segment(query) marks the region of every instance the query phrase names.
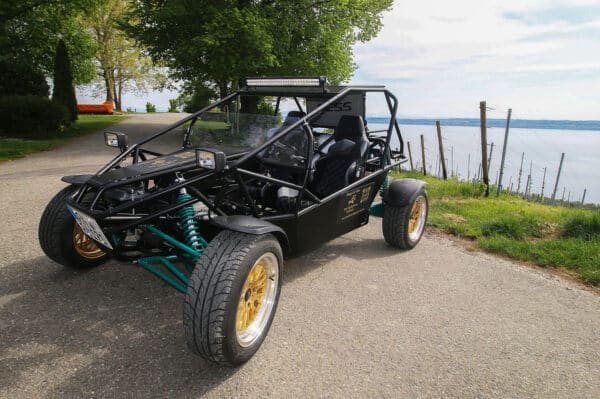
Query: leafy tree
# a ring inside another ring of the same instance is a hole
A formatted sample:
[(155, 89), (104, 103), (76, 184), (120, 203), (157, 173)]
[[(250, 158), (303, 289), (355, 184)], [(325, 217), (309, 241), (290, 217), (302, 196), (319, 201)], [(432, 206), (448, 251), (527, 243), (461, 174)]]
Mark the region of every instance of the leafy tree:
[(195, 82), (185, 82), (182, 86), (182, 94), (178, 97), (177, 101), (184, 112), (195, 112), (207, 106), (217, 97), (217, 93), (210, 86), (210, 85), (203, 82)]
[(69, 58), (66, 46), (63, 40), (59, 40), (56, 52), (54, 71), (54, 83), (52, 97), (54, 101), (65, 106), (69, 112), (71, 120), (76, 120), (78, 116), (77, 103), (75, 95), (75, 90), (73, 84), (73, 80)]
[(48, 97), (49, 93), (49, 88), (44, 75), (40, 70), (35, 69), (32, 65), (4, 59), (0, 59), (0, 95), (5, 96), (20, 95), (18, 96), (29, 95), (33, 95), (37, 96)]
[(169, 107), (168, 112), (176, 113), (180, 112), (179, 111), (177, 107), (177, 99), (169, 99)]
[(131, 39), (120, 29), (119, 22), (130, 9), (132, 4), (132, 0), (105, 0), (88, 10), (85, 21), (89, 26), (97, 46), (97, 51), (95, 56), (97, 69), (103, 89), (106, 94), (106, 101), (114, 101), (116, 110), (122, 110), (122, 97), (124, 92), (129, 91), (144, 92), (150, 87), (156, 88), (165, 85), (166, 78), (159, 68), (154, 66), (149, 56)]
[(48, 77), (52, 77), (55, 52), (59, 39), (63, 39), (69, 51), (74, 80), (76, 84), (86, 83), (92, 80), (94, 76), (94, 67), (92, 60), (95, 49), (92, 39), (86, 28), (82, 23), (80, 16), (91, 4), (101, 0), (57, 0), (53, 1), (35, 0), (23, 0), (21, 1), (3, 1), (0, 10), (0, 60), (16, 65), (30, 65), (32, 69), (40, 72)]
[(377, 34), (381, 27), (381, 13), (391, 7), (392, 0), (226, 0), (218, 1), (200, 0), (192, 2), (185, 0), (158, 1), (154, 0), (140, 0), (135, 2), (129, 17), (139, 22), (126, 24), (126, 30), (147, 47), (153, 59), (172, 68), (174, 77), (189, 82), (206, 82), (222, 97), (238, 86), (240, 79), (246, 76), (275, 75), (326, 75), (332, 83), (336, 83), (349, 79), (355, 68), (353, 61), (352, 46), (358, 41), (368, 41)]

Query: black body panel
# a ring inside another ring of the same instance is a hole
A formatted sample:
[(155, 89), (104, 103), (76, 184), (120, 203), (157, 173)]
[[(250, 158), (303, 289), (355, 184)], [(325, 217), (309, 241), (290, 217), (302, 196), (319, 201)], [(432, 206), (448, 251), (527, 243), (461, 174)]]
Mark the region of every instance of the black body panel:
[(230, 216), (218, 216), (211, 219), (212, 224), (219, 228), (241, 232), (255, 235), (259, 235), (271, 233), (277, 237), (281, 244), (284, 252), (288, 253), (290, 250), (290, 245), (288, 237), (285, 231), (281, 227), (267, 221), (250, 216), (242, 215), (232, 215)]
[(320, 204), (314, 205), (300, 212), (297, 217), (274, 220), (272, 222), (282, 228), (287, 234), (290, 244), (290, 253), (296, 255), (308, 252), (339, 236), (349, 232), (368, 223), (369, 217), (369, 209), (385, 177), (385, 173), (378, 173), (365, 178), (342, 191), (327, 198)]
[(383, 197), (383, 202), (390, 205), (400, 207), (408, 205), (414, 200), (418, 193), (425, 184), (425, 182), (420, 180), (409, 178), (397, 180), (392, 182), (386, 191)]
[(75, 185), (82, 185), (88, 182), (93, 176), (94, 175), (70, 175), (68, 176), (64, 176), (60, 179), (64, 182)]
[(196, 160), (196, 154), (195, 149), (184, 149), (174, 153), (138, 163), (128, 166), (115, 169), (100, 175), (95, 176), (89, 180), (89, 183), (98, 186), (102, 186), (109, 183), (126, 179), (163, 172), (167, 172), (171, 170), (175, 170), (179, 171), (194, 168)]

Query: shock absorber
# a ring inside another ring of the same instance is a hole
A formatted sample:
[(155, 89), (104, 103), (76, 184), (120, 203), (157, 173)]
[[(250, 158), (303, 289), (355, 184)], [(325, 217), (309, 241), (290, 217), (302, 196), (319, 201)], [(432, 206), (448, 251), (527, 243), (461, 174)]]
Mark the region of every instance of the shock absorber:
[[(184, 241), (188, 246), (197, 251), (204, 249), (207, 243), (200, 235), (197, 221), (195, 217), (195, 212), (192, 205), (184, 206), (177, 212), (180, 218), (180, 222), (184, 237)], [(178, 203), (182, 203), (192, 199), (192, 196), (188, 194), (186, 188), (181, 188), (178, 195), (177, 200)]]

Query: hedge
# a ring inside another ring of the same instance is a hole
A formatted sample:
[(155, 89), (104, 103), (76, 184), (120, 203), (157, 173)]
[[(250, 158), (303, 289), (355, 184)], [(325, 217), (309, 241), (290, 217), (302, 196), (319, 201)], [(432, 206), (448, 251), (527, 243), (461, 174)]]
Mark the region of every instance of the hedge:
[(45, 97), (28, 95), (26, 96), (10, 96), (0, 97), (0, 136), (16, 138), (39, 139), (44, 139), (56, 137), (70, 124), (69, 112), (66, 107), (55, 102)]

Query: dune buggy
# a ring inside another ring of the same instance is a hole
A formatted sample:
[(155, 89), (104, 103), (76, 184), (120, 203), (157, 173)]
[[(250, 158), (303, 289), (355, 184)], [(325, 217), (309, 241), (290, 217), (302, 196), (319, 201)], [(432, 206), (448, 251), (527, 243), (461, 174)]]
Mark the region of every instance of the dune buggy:
[[(94, 175), (65, 176), (62, 180), (69, 184), (52, 199), (43, 213), (39, 227), (40, 245), (49, 258), (67, 267), (87, 268), (99, 265), (110, 258), (133, 261), (185, 294), (183, 317), (184, 332), (189, 348), (209, 361), (236, 366), (248, 360), (260, 347), (272, 323), (280, 294), (284, 259), (310, 250), (367, 223), (371, 214), (383, 217), (383, 236), (390, 245), (404, 249), (415, 247), (424, 231), (429, 205), (423, 181), (401, 178), (388, 184), (388, 173), (405, 161), (401, 134), (396, 119), (397, 99), (382, 86), (330, 86), (323, 77), (310, 78), (247, 78), (245, 86), (232, 94), (129, 147), (125, 133), (104, 132), (106, 145), (119, 148), (121, 153)], [(365, 116), (370, 103), (388, 115), (380, 129), (368, 129)]]

